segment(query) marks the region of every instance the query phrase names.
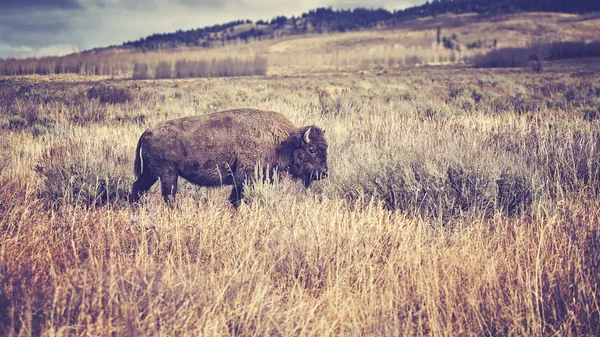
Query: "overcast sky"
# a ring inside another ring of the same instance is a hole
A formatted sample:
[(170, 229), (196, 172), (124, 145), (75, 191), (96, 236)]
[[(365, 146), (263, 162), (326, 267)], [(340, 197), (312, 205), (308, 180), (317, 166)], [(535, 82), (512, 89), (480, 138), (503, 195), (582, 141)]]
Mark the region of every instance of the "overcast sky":
[(424, 0), (250, 0), (0, 0), (0, 58), (61, 55), (93, 48), (119, 44), (157, 33), (173, 32), (179, 29), (185, 30), (223, 23), (239, 19), (268, 20), (279, 15), (298, 16), (307, 11), (318, 7), (349, 8), (360, 7), (373, 8), (400, 9), (424, 3)]

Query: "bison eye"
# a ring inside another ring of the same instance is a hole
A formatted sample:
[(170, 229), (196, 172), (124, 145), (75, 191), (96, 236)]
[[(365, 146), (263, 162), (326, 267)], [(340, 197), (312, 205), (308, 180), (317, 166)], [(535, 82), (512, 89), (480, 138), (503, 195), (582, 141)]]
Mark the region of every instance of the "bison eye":
[(316, 149), (312, 148), (310, 148), (309, 147), (308, 152), (313, 155), (317, 153)]

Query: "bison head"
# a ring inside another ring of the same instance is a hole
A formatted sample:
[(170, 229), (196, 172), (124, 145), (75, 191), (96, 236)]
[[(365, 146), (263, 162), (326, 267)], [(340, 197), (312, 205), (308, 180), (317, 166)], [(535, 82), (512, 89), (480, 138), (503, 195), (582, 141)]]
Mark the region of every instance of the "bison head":
[(295, 177), (303, 180), (306, 187), (313, 181), (328, 177), (327, 154), (328, 145), (324, 137), (324, 131), (316, 126), (308, 126), (300, 129), (291, 136), (293, 141), (292, 152), (292, 162), (289, 169), (290, 174)]

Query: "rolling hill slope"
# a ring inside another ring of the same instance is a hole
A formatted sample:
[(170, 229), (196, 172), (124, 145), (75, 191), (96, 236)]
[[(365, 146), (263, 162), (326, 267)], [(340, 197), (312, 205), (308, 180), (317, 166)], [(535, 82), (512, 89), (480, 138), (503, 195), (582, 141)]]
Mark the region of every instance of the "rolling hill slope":
[(402, 26), (409, 22), (426, 18), (435, 17), (446, 14), (459, 14), (472, 13), (496, 16), (500, 14), (510, 14), (528, 12), (586, 13), (600, 10), (600, 2), (579, 0), (568, 1), (562, 0), (500, 0), (496, 1), (486, 0), (436, 0), (422, 5), (391, 12), (384, 9), (371, 9), (359, 8), (348, 10), (335, 10), (331, 8), (320, 8), (312, 10), (297, 17), (288, 18), (284, 16), (275, 17), (269, 22), (261, 20), (254, 22), (250, 20), (240, 20), (213, 26), (171, 33), (165, 33), (155, 34), (139, 40), (126, 42), (123, 46), (145, 50), (170, 49), (183, 46), (190, 47), (210, 47), (221, 46), (232, 41), (249, 41), (271, 39), (294, 35), (316, 34), (366, 30), (377, 28), (388, 28)]

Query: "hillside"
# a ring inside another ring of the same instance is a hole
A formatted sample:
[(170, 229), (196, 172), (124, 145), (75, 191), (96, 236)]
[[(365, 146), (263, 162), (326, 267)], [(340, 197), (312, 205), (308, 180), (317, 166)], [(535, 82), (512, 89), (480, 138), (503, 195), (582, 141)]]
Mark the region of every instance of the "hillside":
[[(475, 58), (508, 48), (515, 48), (550, 43), (568, 43), (558, 47), (570, 53), (576, 52), (578, 58), (600, 56), (600, 38), (600, 17), (597, 13), (587, 14), (550, 13), (531, 12), (526, 13), (483, 15), (473, 13), (463, 14), (446, 14), (417, 19), (393, 27), (338, 33), (295, 35), (246, 43), (229, 43), (217, 48), (189, 47), (161, 50), (141, 50), (131, 47), (115, 47), (58, 57), (51, 57), (16, 60), (0, 60), (0, 75), (42, 75), (72, 73), (84, 75), (140, 79), (272, 75), (294, 75), (314, 73), (369, 71), (391, 71), (395, 68), (430, 65), (451, 64), (455, 65), (472, 64)], [(531, 52), (525, 50), (519, 53), (521, 61), (508, 64), (514, 66), (527, 65)], [(236, 31), (246, 30), (254, 24), (246, 23), (232, 28)], [(578, 45), (567, 45), (570, 41)], [(582, 48), (589, 51), (576, 51)]]
[(434, 0), (425, 4), (391, 12), (384, 9), (370, 9), (360, 8), (345, 10), (335, 10), (331, 8), (319, 8), (300, 15), (289, 18), (282, 16), (275, 17), (269, 22), (261, 20), (254, 22), (250, 20), (240, 20), (212, 26), (184, 31), (180, 30), (176, 32), (155, 34), (139, 40), (126, 42), (123, 46), (136, 48), (142, 50), (171, 49), (183, 46), (190, 47), (210, 47), (221, 46), (233, 41), (249, 41), (271, 39), (294, 35), (355, 31), (377, 28), (400, 26), (410, 21), (447, 14), (459, 14), (472, 13), (493, 15), (532, 12), (586, 13), (600, 10), (600, 2), (581, 0), (566, 1), (562, 0), (500, 0), (496, 1), (488, 0)]

